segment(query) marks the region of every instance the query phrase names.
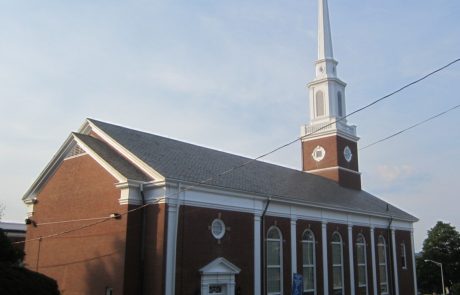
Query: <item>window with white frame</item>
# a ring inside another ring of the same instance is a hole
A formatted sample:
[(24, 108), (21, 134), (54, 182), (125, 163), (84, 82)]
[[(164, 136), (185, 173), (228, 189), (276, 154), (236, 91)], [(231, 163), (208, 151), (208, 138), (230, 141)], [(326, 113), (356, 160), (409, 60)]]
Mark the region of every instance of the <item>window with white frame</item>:
[(404, 243), (401, 243), (400, 248), (400, 252), (401, 266), (403, 269), (407, 269), (407, 263), (406, 252), (406, 248)]
[(325, 112), (325, 107), (324, 96), (322, 91), (318, 91), (316, 92), (315, 101), (316, 117), (319, 117), (324, 116)]
[(378, 254), (379, 270), (380, 292), (383, 295), (389, 294), (388, 280), (387, 265), (387, 257), (386, 242), (384, 237), (380, 235), (378, 239)]
[(333, 291), (333, 295), (344, 295), (344, 285), (343, 287), (344, 279), (343, 254), (343, 241), (341, 236), (338, 232), (334, 232), (332, 236), (331, 244), (332, 250), (332, 267)]
[(267, 233), (266, 246), (266, 251), (267, 261), (266, 265), (267, 281), (267, 294), (272, 295), (282, 295), (282, 287), (283, 283), (282, 278), (282, 236), (280, 230), (274, 226), (269, 229)]
[(303, 282), (303, 288), (304, 294), (315, 294), (316, 290), (316, 285), (315, 281), (316, 276), (315, 257), (315, 240), (313, 232), (308, 229), (303, 233), (301, 242), (302, 244), (302, 260)]
[(356, 256), (357, 262), (358, 284), (359, 294), (368, 294), (367, 281), (367, 268), (366, 245), (366, 241), (363, 235), (362, 234), (358, 234), (356, 241), (356, 251), (357, 255)]

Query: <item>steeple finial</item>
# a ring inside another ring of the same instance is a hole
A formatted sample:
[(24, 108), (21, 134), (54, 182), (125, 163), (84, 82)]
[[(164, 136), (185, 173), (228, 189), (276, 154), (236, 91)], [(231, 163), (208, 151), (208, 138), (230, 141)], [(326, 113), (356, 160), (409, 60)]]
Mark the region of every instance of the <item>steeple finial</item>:
[(319, 6), (318, 4), (319, 9), (318, 18), (318, 60), (333, 59), (333, 51), (331, 34), (331, 30), (329, 18), (328, 4), (327, 0), (319, 0)]

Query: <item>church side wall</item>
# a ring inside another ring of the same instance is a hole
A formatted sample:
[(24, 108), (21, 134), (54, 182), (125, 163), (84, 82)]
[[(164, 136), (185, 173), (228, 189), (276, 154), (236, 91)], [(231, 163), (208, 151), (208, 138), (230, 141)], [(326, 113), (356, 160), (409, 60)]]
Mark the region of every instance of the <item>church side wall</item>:
[[(242, 270), (236, 277), (236, 286), (237, 294), (250, 294), (253, 292), (254, 270), (253, 264), (254, 258), (254, 215), (252, 214), (230, 211), (189, 206), (180, 206), (177, 237), (176, 270), (176, 294), (192, 295), (199, 294), (201, 281), (201, 276), (199, 270), (218, 257), (223, 257)], [(220, 219), (225, 223), (226, 229), (225, 235), (219, 240), (215, 239), (211, 232), (211, 224), (216, 217)]]
[[(399, 294), (415, 294), (414, 286), (414, 282), (413, 271), (414, 273), (413, 264), (413, 255), (411, 247), (411, 232), (407, 231), (397, 230), (395, 234), (396, 240), (396, 246), (399, 282), (400, 290)], [(406, 266), (404, 269), (402, 265), (401, 252), (401, 244), (405, 244), (406, 254)]]
[[(112, 288), (115, 294), (121, 294), (123, 290), (123, 279), (125, 264), (125, 245), (127, 220), (124, 216), (120, 221), (112, 219), (94, 226), (50, 238), (45, 238), (27, 242), (25, 247), (26, 255), (25, 262), (27, 268), (43, 273), (57, 280), (61, 292), (65, 294), (104, 294), (107, 287)], [(39, 226), (27, 225), (27, 239), (33, 239), (81, 227), (96, 221), (85, 221), (45, 225), (39, 223), (109, 216), (113, 212), (122, 213), (128, 209), (126, 205), (121, 207), (118, 202), (120, 192), (113, 184), (117, 181), (88, 155), (78, 157), (65, 160), (37, 196), (38, 202), (34, 207), (35, 211), (32, 218)]]

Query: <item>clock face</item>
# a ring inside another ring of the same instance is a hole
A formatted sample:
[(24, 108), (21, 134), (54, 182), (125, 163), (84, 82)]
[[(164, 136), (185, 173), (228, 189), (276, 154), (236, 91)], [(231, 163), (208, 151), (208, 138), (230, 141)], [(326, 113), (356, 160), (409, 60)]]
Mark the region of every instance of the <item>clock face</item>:
[(352, 159), (353, 154), (352, 153), (350, 148), (348, 147), (350, 146), (346, 146), (343, 153), (344, 155), (345, 160), (348, 162), (350, 162)]
[(313, 159), (317, 162), (319, 162), (324, 159), (326, 153), (325, 149), (321, 146), (317, 146), (317, 147), (313, 149), (312, 156)]

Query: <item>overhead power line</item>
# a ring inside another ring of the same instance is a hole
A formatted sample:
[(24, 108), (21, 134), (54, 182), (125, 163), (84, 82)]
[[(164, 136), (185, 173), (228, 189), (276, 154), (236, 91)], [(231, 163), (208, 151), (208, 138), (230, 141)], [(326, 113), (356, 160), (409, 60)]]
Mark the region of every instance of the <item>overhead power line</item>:
[(367, 145), (359, 149), (362, 150), (368, 148), (382, 142), (392, 138), (401, 134), (409, 130), (417, 127), (434, 119), (442, 116), (448, 113), (449, 112), (454, 110), (460, 107), (460, 105), (456, 105), (456, 106), (450, 108), (442, 112), (430, 117), (411, 126), (401, 130), (388, 136), (384, 138)]
[[(194, 185), (187, 186), (172, 194), (164, 197), (172, 197), (177, 196), (181, 193), (192, 189), (200, 185), (205, 184), (217, 178), (225, 175), (242, 168), (252, 163), (278, 151), (291, 145), (299, 140), (301, 140), (306, 137), (314, 134), (330, 126), (346, 119), (394, 95), (442, 71), (460, 61), (460, 57), (439, 68), (425, 75), (418, 79), (411, 82), (388, 94), (383, 96), (360, 108), (352, 112), (347, 115), (336, 120), (303, 136), (298, 137), (259, 156), (254, 158), (252, 158), (240, 165), (235, 166), (220, 173), (203, 180)], [(39, 240), (53, 237), (86, 228), (106, 221), (112, 218), (102, 217), (93, 219), (102, 219), (100, 221), (67, 231), (42, 237), (31, 239), (17, 243), (25, 243), (26, 241)], [(153, 204), (145, 204), (143, 205), (120, 214), (121, 215), (125, 215), (144, 208)], [(68, 221), (56, 221), (54, 224), (70, 222)], [(37, 222), (37, 226), (41, 225)]]

